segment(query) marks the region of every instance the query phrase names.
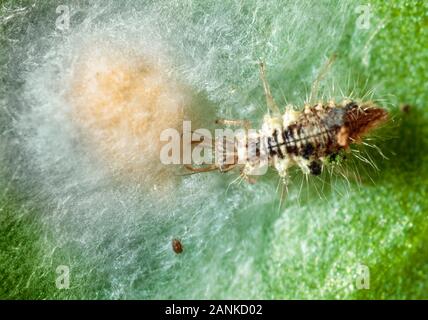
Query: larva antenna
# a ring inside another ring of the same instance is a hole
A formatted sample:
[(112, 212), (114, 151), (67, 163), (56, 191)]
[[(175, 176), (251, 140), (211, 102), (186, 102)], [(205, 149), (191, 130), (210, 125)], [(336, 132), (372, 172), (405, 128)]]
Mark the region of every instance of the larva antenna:
[(280, 115), (281, 113), (277, 105), (274, 100), (268, 83), (266, 77), (265, 63), (260, 58), (259, 65), (260, 73), (260, 77), (262, 82), (266, 98), (266, 102), (269, 110), (272, 112), (276, 115)]
[(374, 39), (378, 34), (386, 25), (390, 23), (391, 20), (386, 18), (383, 18), (378, 24), (373, 32), (365, 44), (362, 51), (363, 53), (362, 61), (365, 66), (368, 66), (369, 62), (369, 55), (370, 49), (369, 51), (369, 46)]

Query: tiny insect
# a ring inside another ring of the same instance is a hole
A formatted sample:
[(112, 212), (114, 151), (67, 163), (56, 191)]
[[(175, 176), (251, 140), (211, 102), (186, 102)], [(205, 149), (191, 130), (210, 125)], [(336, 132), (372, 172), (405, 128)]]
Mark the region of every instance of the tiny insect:
[[(261, 166), (260, 155), (265, 154), (268, 161), (268, 166), (275, 168), (285, 184), (290, 167), (298, 166), (306, 175), (320, 175), (326, 165), (333, 162), (342, 151), (350, 151), (351, 144), (360, 144), (368, 133), (377, 128), (388, 119), (388, 112), (384, 109), (371, 102), (358, 102), (351, 100), (345, 100), (339, 103), (333, 101), (310, 104), (306, 104), (301, 111), (295, 111), (294, 107), (288, 105), (283, 115), (274, 100), (267, 81), (264, 63), (260, 62), (260, 76), (263, 86), (269, 112), (264, 117), (261, 128), (254, 133), (263, 143), (256, 145), (255, 156), (246, 158), (244, 163), (236, 161), (226, 164), (222, 161), (216, 161), (210, 165), (196, 167), (192, 165), (186, 165), (186, 168), (194, 172), (205, 172), (215, 170), (222, 172), (228, 171), (240, 166), (241, 176), (251, 183), (255, 181), (250, 178)], [(217, 124), (241, 126), (248, 128), (252, 125), (246, 120), (224, 120), (217, 120)], [(235, 141), (233, 150), (234, 154), (244, 154), (249, 144)], [(313, 84), (309, 102), (315, 96), (322, 73)], [(215, 158), (221, 160), (228, 156), (227, 151), (220, 146), (216, 150), (223, 150), (224, 156)], [(323, 69), (327, 68), (333, 62), (331, 58)], [(246, 136), (242, 138), (247, 141), (250, 137)]]
[(179, 254), (183, 252), (183, 246), (180, 240), (176, 239), (173, 239), (172, 242), (172, 247), (173, 251), (177, 254)]

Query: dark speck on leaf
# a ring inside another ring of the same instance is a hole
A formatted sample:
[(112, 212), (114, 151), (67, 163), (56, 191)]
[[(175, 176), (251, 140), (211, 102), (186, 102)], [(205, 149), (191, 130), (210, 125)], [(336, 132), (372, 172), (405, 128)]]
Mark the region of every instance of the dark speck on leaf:
[(172, 247), (173, 251), (177, 254), (179, 254), (183, 252), (183, 247), (181, 241), (177, 239), (173, 239), (172, 242)]
[(406, 114), (410, 113), (411, 109), (411, 106), (408, 104), (403, 104), (405, 105), (401, 105), (400, 108), (401, 112), (405, 113)]

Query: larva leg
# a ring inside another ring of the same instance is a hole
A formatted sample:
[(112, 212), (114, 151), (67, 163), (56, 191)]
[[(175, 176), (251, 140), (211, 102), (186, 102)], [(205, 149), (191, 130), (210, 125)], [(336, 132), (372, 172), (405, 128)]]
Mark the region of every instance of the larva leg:
[(261, 60), (259, 64), (260, 70), (260, 76), (263, 86), (266, 98), (267, 105), (270, 110), (275, 114), (281, 114), (281, 113), (272, 96), (269, 85), (266, 78), (266, 73), (264, 64)]
[(218, 119), (214, 122), (217, 124), (225, 125), (238, 126), (244, 127), (247, 130), (251, 128), (251, 122), (248, 120), (241, 120), (223, 119)]
[(201, 172), (206, 172), (213, 171), (217, 169), (218, 169), (217, 165), (213, 164), (205, 167), (200, 167), (200, 168), (192, 166), (192, 165), (185, 164), (184, 167), (187, 169), (196, 173)]
[(333, 54), (327, 61), (320, 70), (318, 75), (314, 82), (313, 83), (311, 88), (311, 92), (309, 98), (309, 103), (311, 106), (314, 102), (313, 100), (316, 96), (318, 94), (319, 84), (329, 71), (331, 67), (337, 56), (336, 54)]
[(256, 183), (256, 179), (253, 178), (247, 175), (243, 170), (243, 168), (240, 173), (241, 177), (248, 183), (250, 184), (254, 184)]
[(236, 164), (230, 164), (228, 165), (224, 165), (220, 167), (219, 166), (219, 171), (223, 173), (233, 170), (236, 166)]

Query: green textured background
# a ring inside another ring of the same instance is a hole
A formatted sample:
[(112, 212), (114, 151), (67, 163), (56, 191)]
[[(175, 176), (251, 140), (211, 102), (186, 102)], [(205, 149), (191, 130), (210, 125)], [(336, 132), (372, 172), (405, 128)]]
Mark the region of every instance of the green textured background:
[[(428, 2), (399, 0), (391, 2), (370, 1), (374, 22), (384, 21), (385, 25), (370, 41), (369, 64), (365, 66), (361, 62), (361, 43), (366, 43), (370, 35), (355, 29), (355, 20), (349, 19), (338, 45), (332, 49), (340, 56), (336, 72), (347, 70), (354, 78), (357, 88), (369, 78), (368, 87), (378, 85), (380, 94), (385, 95), (394, 120), (378, 144), (390, 160), (374, 155), (381, 171), (370, 174), (375, 183), (370, 181), (364, 165), (360, 165), (363, 183), (350, 188), (348, 197), (326, 190), (324, 199), (314, 196), (297, 201), (292, 197), (283, 215), (277, 212), (277, 203), (263, 203), (235, 208), (227, 226), (220, 225), (221, 233), (208, 234), (206, 240), (196, 236), (186, 244), (186, 252), (174, 261), (174, 268), (164, 271), (156, 257), (147, 261), (148, 266), (122, 294), (112, 295), (114, 283), (107, 269), (92, 273), (96, 265), (108, 264), (109, 260), (89, 261), (73, 245), (61, 247), (47, 255), (44, 247), (54, 235), (44, 228), (38, 216), (53, 204), (44, 205), (34, 188), (25, 188), (26, 181), (16, 181), (15, 172), (19, 172), (20, 154), (14, 156), (6, 134), (1, 136), (0, 197), (0, 299), (81, 298), (226, 298), (307, 299), (428, 299), (428, 200), (427, 196), (428, 106)], [(12, 61), (11, 52), (19, 51), (8, 38), (13, 29), (24, 34), (30, 18), (22, 18), (11, 24), (5, 19), (11, 8), (28, 3), (24, 1), (5, 1), (0, 8), (0, 58), (2, 83), (11, 82), (10, 73), (6, 75), (7, 64)], [(307, 69), (313, 60), (320, 62), (323, 57), (313, 52), (299, 68), (284, 77), (284, 66), (270, 72), (275, 88), (283, 86), (286, 93), (292, 96), (291, 87), (297, 83), (300, 74), (310, 77)], [(56, 290), (55, 285), (55, 267), (65, 261), (72, 264), (72, 287), (68, 290)], [(370, 290), (355, 289), (356, 268), (360, 263), (370, 268)], [(259, 188), (257, 184), (222, 196), (225, 205), (234, 205), (228, 197), (252, 198), (250, 193)], [(243, 258), (235, 260), (236, 250), (242, 250), (258, 274), (247, 274)], [(216, 269), (215, 289), (209, 291), (204, 287), (211, 274), (196, 270), (202, 266), (208, 271)], [(269, 194), (263, 183), (277, 184), (272, 174), (262, 180), (260, 193)], [(195, 224), (202, 229), (211, 223), (213, 229), (218, 220), (204, 220), (204, 216)], [(244, 100), (263, 99), (259, 88), (250, 92)], [(169, 234), (173, 220), (164, 224), (157, 234)], [(338, 4), (334, 1), (324, 1), (322, 5), (333, 10)], [(203, 16), (205, 8), (202, 0), (194, 11)], [(260, 34), (267, 30), (269, 22), (260, 21)], [(4, 129), (10, 119), (3, 113), (0, 119)], [(403, 103), (411, 106), (408, 114), (399, 110)], [(240, 113), (224, 107), (219, 113), (234, 114)], [(267, 9), (273, 17), (279, 13), (273, 5)], [(276, 61), (280, 61), (285, 49), (276, 51)], [(274, 45), (286, 48), (279, 35)], [(134, 268), (125, 268), (121, 271), (131, 277)], [(206, 241), (203, 251), (194, 248), (201, 248), (195, 241)], [(236, 15), (251, 16), (251, 12), (243, 10)], [(6, 86), (1, 85), (0, 94), (5, 95)], [(207, 12), (216, 17), (207, 2)], [(262, 112), (258, 112), (252, 118), (257, 121)], [(229, 63), (218, 70), (232, 68)], [(180, 224), (187, 223), (184, 218), (176, 221)], [(53, 13), (46, 4), (46, 12)]]

